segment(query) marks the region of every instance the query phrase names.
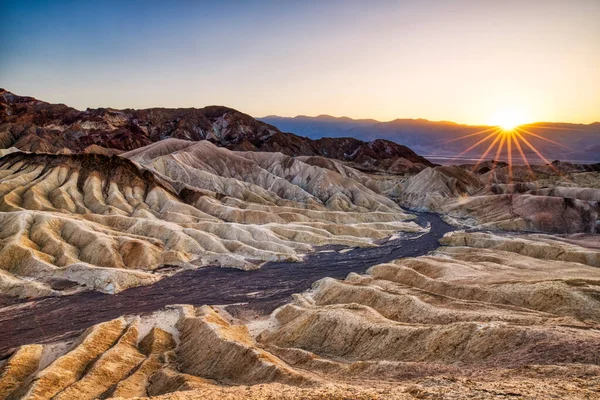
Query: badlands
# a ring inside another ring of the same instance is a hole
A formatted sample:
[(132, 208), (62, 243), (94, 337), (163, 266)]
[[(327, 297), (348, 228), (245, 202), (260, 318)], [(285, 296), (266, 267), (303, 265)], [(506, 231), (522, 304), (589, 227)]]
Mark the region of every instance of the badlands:
[(124, 399), (153, 397), (163, 399), (327, 399), (600, 398), (600, 166), (556, 162), (528, 167), (487, 161), (477, 165), (437, 166), (403, 146), (383, 140), (368, 142), (344, 138), (309, 139), (288, 133), (229, 108), (124, 110), (96, 109), (81, 111), (0, 90), (0, 399)]

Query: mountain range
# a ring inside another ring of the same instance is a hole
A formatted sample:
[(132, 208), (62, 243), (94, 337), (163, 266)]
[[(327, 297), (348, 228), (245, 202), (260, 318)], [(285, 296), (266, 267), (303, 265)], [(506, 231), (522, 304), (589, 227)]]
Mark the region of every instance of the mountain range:
[(256, 151), (279, 152), (289, 156), (321, 156), (349, 162), (360, 170), (393, 172), (418, 171), (433, 164), (409, 148), (387, 140), (378, 139), (367, 142), (353, 138), (323, 138), (315, 140), (290, 133), (284, 133), (274, 126), (257, 120), (248, 115), (224, 106), (210, 106), (202, 108), (154, 108), (141, 110), (102, 108), (80, 111), (62, 104), (52, 104), (26, 96), (22, 97), (0, 88), (0, 148), (14, 147), (25, 151), (58, 153), (95, 152), (114, 153), (136, 149), (167, 138), (191, 140), (207, 140), (219, 146), (238, 151)]
[[(346, 117), (334, 117), (329, 115), (285, 117), (271, 115), (258, 119), (274, 126), (285, 132), (291, 132), (314, 139), (325, 137), (350, 137), (367, 141), (377, 139), (386, 139), (407, 146), (435, 162), (443, 162), (447, 160), (456, 163), (456, 156), (482, 139), (485, 135), (475, 135), (459, 140), (457, 138), (489, 129), (491, 126), (479, 125), (466, 125), (445, 121), (431, 121), (424, 119), (399, 119), (383, 122), (372, 119), (353, 119)], [(585, 162), (600, 162), (600, 122), (585, 124), (539, 122), (520, 126), (525, 129), (549, 140), (545, 140), (533, 135), (526, 135), (528, 140), (549, 160), (558, 159), (562, 161)], [(478, 159), (485, 150), (488, 143), (482, 144), (461, 155), (461, 159)], [(544, 163), (530, 148), (523, 148), (530, 162), (540, 164)], [(499, 158), (506, 161), (506, 152)]]
[[(456, 398), (598, 398), (600, 383), (600, 165), (555, 161), (542, 165), (513, 165), (498, 161), (437, 165), (402, 144), (411, 143), (426, 151), (453, 149), (460, 141), (437, 144), (483, 128), (418, 120), (389, 123), (320, 117), (307, 138), (299, 127), (292, 133), (228, 107), (127, 109), (104, 108), (80, 110), (0, 90), (0, 399), (73, 400), (158, 398), (162, 400), (293, 399), (363, 399)], [(599, 145), (593, 126), (558, 131), (570, 146), (588, 142), (591, 151)], [(346, 133), (365, 131), (358, 139)], [(399, 125), (406, 134), (394, 136)], [(334, 137), (319, 137), (319, 129)]]

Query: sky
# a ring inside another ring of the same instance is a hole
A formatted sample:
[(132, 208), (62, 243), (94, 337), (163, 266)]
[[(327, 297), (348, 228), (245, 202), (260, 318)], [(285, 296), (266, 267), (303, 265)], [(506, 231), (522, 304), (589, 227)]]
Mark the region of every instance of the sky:
[(88, 107), (138, 108), (159, 107), (201, 107), (213, 104), (229, 106), (256, 117), (271, 115), (291, 116), (324, 114), (384, 120), (399, 118), (422, 118), (472, 124), (499, 124), (508, 118), (513, 122), (553, 121), (587, 123), (600, 120), (600, 0), (487, 0), (355, 1), (351, 0), (257, 1), (108, 1), (52, 1), (0, 0), (0, 86), (18, 94), (84, 109)]

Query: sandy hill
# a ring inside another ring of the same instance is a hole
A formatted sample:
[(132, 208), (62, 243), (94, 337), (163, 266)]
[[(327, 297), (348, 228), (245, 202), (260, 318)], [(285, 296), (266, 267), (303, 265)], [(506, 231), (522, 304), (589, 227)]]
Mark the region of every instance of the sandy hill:
[(239, 153), (218, 147), (207, 141), (193, 142), (176, 139), (168, 139), (120, 156), (109, 156), (99, 153), (63, 154), (9, 153), (0, 160), (0, 258), (3, 262), (0, 272), (0, 291), (7, 296), (30, 297), (66, 293), (83, 287), (113, 293), (129, 287), (153, 283), (162, 277), (159, 267), (168, 265), (190, 268), (211, 265), (249, 269), (267, 261), (296, 260), (317, 245), (336, 244), (352, 246), (374, 246), (374, 240), (389, 236), (400, 230), (416, 231), (420, 229), (400, 207), (386, 197), (371, 190), (358, 181), (328, 169), (312, 165), (278, 153)]

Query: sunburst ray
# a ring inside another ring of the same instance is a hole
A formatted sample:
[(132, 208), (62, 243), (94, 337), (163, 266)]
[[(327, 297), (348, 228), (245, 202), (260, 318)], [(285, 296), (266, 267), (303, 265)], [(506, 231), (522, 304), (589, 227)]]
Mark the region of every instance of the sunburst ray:
[(514, 129), (522, 133), (524, 133), (523, 132), (543, 140), (561, 147), (569, 150), (573, 149), (565, 145), (552, 140), (535, 133), (529, 131), (521, 127), (518, 127)]
[(523, 161), (526, 165), (533, 177), (535, 177), (535, 174), (526, 156), (518, 139), (513, 135), (514, 142)]
[(587, 131), (583, 129), (565, 128), (557, 127), (553, 127), (542, 125), (524, 124), (519, 126), (520, 127), (526, 126), (530, 129), (534, 129), (536, 128), (553, 130), (570, 131), (587, 132)]
[(458, 153), (457, 158), (462, 156), (476, 147), (488, 140), (495, 135), (497, 135), (501, 132), (501, 128), (496, 128), (496, 130), (482, 139), (477, 142), (459, 154)]
[(507, 138), (507, 155), (508, 159), (509, 179), (509, 183), (512, 183), (513, 172), (512, 163), (512, 145), (513, 135), (514, 134), (510, 133)]
[[(490, 171), (492, 172), (497, 169), (500, 158), (506, 148), (506, 155), (508, 166), (508, 182), (513, 184), (515, 177), (515, 167), (513, 153), (515, 147), (532, 177), (535, 179), (536, 174), (524, 150), (523, 143), (529, 149), (550, 168), (562, 176), (565, 177), (535, 146), (526, 136), (534, 137), (563, 148), (573, 150), (570, 147), (529, 130), (531, 128), (563, 129), (555, 127), (547, 127), (538, 125), (524, 124), (512, 127), (508, 125), (491, 127), (480, 131), (467, 134), (441, 143), (449, 143), (484, 134), (490, 132), (486, 136), (469, 146), (455, 157), (459, 158), (481, 145), (487, 142), (488, 146), (472, 167), (470, 171), (474, 172), (481, 163), (494, 151), (495, 155), (492, 160)], [(492, 174), (489, 175), (490, 183), (492, 180)]]
[(485, 159), (489, 153), (500, 139), (501, 139), (502, 133), (500, 130), (499, 131), (496, 135), (496, 137), (486, 150), (473, 167), (471, 171), (475, 171), (476, 167), (481, 163), (481, 161)]
[(499, 136), (501, 138), (493, 161), (492, 166), (489, 177), (488, 183), (491, 183), (493, 175), (498, 163), (498, 160), (502, 152), (507, 136), (511, 134), (510, 132), (508, 133), (500, 133)]
[(493, 130), (497, 130), (499, 128), (496, 126), (494, 126), (487, 129), (472, 133), (461, 136), (460, 137), (444, 141), (439, 142), (438, 144), (445, 144), (453, 142), (464, 139), (482, 134)]
[(525, 143), (534, 153), (548, 165), (558, 173), (562, 176), (562, 173), (552, 165), (552, 163), (545, 158), (526, 138), (520, 133), (517, 131), (515, 131), (515, 135)]

